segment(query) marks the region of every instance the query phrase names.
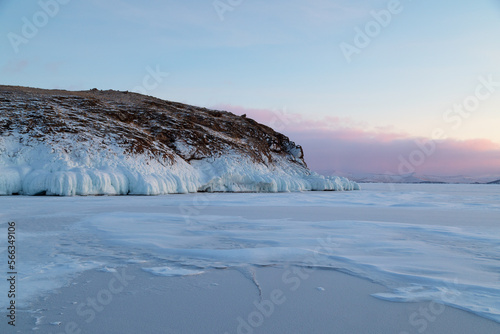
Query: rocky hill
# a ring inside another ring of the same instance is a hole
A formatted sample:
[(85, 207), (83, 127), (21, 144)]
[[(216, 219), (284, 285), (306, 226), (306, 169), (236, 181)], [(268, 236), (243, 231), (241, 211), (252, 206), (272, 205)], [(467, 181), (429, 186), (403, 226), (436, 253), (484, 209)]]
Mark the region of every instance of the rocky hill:
[(324, 177), (310, 171), (305, 163), (302, 148), (283, 135), (253, 120), (224, 111), (212, 110), (159, 99), (130, 92), (90, 90), (77, 92), (6, 86), (0, 86), (0, 194), (57, 195), (143, 194), (148, 195), (205, 191), (212, 192), (271, 192), (313, 190), (347, 190), (358, 189), (357, 184), (341, 177)]

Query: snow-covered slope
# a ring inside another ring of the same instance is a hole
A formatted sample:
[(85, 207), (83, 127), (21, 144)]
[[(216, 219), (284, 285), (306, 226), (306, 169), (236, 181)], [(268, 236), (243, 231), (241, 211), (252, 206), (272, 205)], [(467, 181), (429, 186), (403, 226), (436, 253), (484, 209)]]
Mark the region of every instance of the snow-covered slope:
[(59, 195), (139, 194), (150, 195), (204, 191), (213, 192), (275, 192), (309, 190), (359, 190), (357, 183), (341, 177), (324, 177), (308, 169), (304, 159), (302, 148), (283, 135), (253, 120), (227, 112), (195, 107), (127, 92), (93, 90), (80, 92), (59, 91), (7, 86), (0, 86), (0, 194)]

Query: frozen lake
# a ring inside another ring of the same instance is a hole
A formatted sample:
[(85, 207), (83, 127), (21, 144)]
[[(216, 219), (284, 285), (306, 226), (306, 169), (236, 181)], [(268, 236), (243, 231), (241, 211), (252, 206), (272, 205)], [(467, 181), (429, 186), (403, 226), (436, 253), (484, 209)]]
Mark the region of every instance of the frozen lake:
[[(384, 285), (389, 290), (373, 294), (379, 299), (402, 302), (433, 301), (465, 310), (500, 323), (500, 185), (443, 185), (431, 184), (409, 185), (361, 184), (362, 191), (342, 192), (313, 192), (261, 194), (196, 194), (159, 196), (83, 197), (0, 197), (0, 232), (0, 252), (2, 272), (7, 272), (7, 221), (16, 221), (20, 296), (15, 300), (22, 309), (30, 309), (30, 301), (68, 285), (79, 274), (89, 270), (112, 272), (128, 264), (138, 264), (146, 274), (158, 277), (196, 275), (215, 268), (239, 268), (251, 266), (294, 266), (338, 270)], [(0, 303), (4, 311), (7, 304), (7, 281), (2, 279), (0, 283)]]

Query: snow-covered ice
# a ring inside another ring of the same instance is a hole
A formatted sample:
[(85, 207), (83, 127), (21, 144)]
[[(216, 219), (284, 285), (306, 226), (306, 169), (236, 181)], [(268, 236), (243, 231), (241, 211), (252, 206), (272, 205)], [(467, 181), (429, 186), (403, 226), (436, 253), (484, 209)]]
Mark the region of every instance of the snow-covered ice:
[(144, 268), (142, 269), (145, 271), (150, 273), (154, 275), (161, 276), (169, 277), (176, 276), (181, 276), (198, 275), (204, 273), (203, 271), (178, 268), (173, 268), (165, 266), (164, 267)]
[[(373, 294), (378, 298), (397, 302), (434, 301), (466, 310), (498, 322), (500, 318), (500, 188), (494, 185), (384, 185), (370, 184), (363, 191), (344, 193), (327, 192), (228, 194), (196, 194), (149, 197), (128, 196), (122, 197), (26, 197), (22, 196), (0, 197), (1, 221), (0, 229), (6, 231), (6, 221), (16, 221), (20, 259), (18, 266), (23, 293), (17, 301), (25, 308), (35, 297), (52, 292), (69, 283), (74, 276), (86, 270), (108, 270), (134, 262), (153, 275), (166, 276), (195, 275), (214, 268), (241, 267), (252, 265), (298, 266), (337, 270), (384, 284), (390, 291)], [(0, 256), (6, 257), (6, 238), (0, 238)], [(6, 291), (6, 282), (0, 279), (0, 291)], [(7, 302), (6, 295), (0, 296), (2, 306)]]

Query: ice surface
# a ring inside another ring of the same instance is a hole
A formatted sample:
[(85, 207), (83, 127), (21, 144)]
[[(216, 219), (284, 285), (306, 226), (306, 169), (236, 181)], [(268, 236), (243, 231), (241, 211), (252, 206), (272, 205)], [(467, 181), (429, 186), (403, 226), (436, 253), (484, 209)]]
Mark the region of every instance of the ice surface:
[(183, 276), (196, 275), (204, 273), (204, 271), (188, 269), (177, 268), (173, 268), (165, 266), (164, 267), (144, 268), (142, 269), (145, 271), (157, 276), (163, 276), (167, 277), (178, 276)]
[[(387, 185), (367, 185), (365, 191), (345, 193), (319, 192), (267, 194), (195, 194), (179, 196), (137, 197), (0, 197), (2, 221), (13, 220), (17, 221), (19, 242), (24, 255), (18, 269), (24, 292), (17, 301), (24, 307), (36, 297), (69, 283), (74, 275), (89, 269), (116, 268), (130, 262), (138, 263), (145, 271), (162, 276), (194, 275), (213, 268), (242, 267), (252, 265), (301, 266), (342, 271), (386, 285), (391, 291), (375, 294), (378, 299), (403, 302), (432, 300), (476, 313), (500, 323), (500, 246), (500, 188), (494, 185), (410, 185), (393, 188)], [(0, 257), (6, 255), (6, 239), (0, 237)], [(7, 282), (0, 281), (0, 290), (5, 292)], [(3, 294), (0, 299), (2, 306), (8, 301)]]

